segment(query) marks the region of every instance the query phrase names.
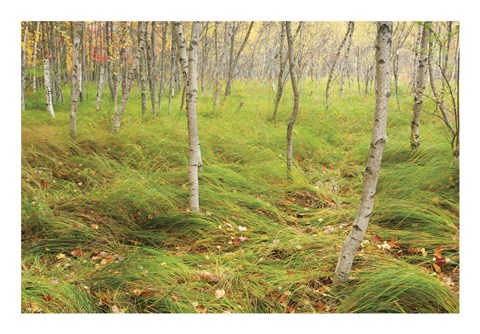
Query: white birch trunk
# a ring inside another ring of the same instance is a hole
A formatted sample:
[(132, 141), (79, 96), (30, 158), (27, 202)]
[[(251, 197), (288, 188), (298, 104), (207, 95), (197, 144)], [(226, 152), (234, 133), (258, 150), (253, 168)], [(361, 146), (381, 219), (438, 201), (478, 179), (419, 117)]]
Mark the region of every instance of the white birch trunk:
[(201, 163), (199, 139), (197, 120), (197, 97), (198, 93), (197, 78), (198, 42), (200, 31), (200, 22), (195, 21), (192, 26), (192, 34), (189, 51), (188, 66), (188, 72), (187, 93), (186, 97), (187, 103), (187, 108), (189, 143), (189, 148), (190, 152), (189, 159), (189, 171), (190, 193), (190, 212), (200, 212), (199, 201), (199, 191), (198, 172), (201, 167)]
[(48, 58), (44, 58), (44, 78), (45, 86), (46, 100), (46, 104), (47, 110), (52, 117), (55, 117), (55, 114), (53, 106), (52, 93), (50, 75), (50, 69), (49, 62)]
[(374, 121), (370, 151), (366, 165), (363, 182), (363, 189), (357, 214), (351, 230), (342, 247), (337, 264), (334, 277), (334, 285), (341, 284), (347, 282), (352, 266), (355, 254), (360, 244), (364, 237), (373, 209), (374, 198), (380, 169), (384, 146), (386, 139), (386, 131), (388, 107), (388, 103), (390, 94), (390, 60), (392, 29), (392, 22), (377, 22), (377, 28), (376, 51), (376, 99)]
[(24, 35), (24, 36), (21, 49), (21, 111), (25, 110), (25, 79), (26, 73), (25, 75), (26, 67), (26, 44), (28, 40), (28, 22), (25, 22)]
[(418, 67), (416, 76), (415, 91), (413, 111), (413, 118), (411, 124), (411, 135), (410, 140), (412, 149), (416, 149), (420, 144), (420, 139), (419, 126), (421, 113), (422, 109), (426, 75), (428, 58), (427, 50), (428, 48), (428, 40), (430, 32), (429, 27), (429, 22), (424, 22), (423, 27), (421, 40), (420, 45), (420, 49), (418, 57)]
[(293, 129), (298, 114), (300, 98), (300, 95), (297, 83), (297, 79), (296, 66), (294, 59), (293, 42), (291, 31), (291, 22), (285, 22), (285, 28), (287, 37), (289, 66), (292, 88), (294, 95), (294, 101), (293, 108), (290, 120), (287, 127), (287, 175), (290, 180), (291, 178), (292, 157), (293, 153)]
[(35, 35), (35, 39), (33, 51), (33, 56), (32, 60), (33, 68), (33, 77), (32, 88), (34, 93), (36, 93), (36, 83), (37, 85), (36, 71), (37, 53), (38, 39), (40, 27), (40, 22), (37, 22), (37, 25)]
[(139, 31), (140, 29), (139, 38), (139, 42), (137, 51), (131, 68), (128, 74), (128, 78), (125, 83), (122, 89), (122, 98), (121, 103), (119, 109), (115, 111), (113, 119), (113, 132), (117, 132), (120, 128), (122, 116), (129, 97), (130, 90), (134, 80), (134, 74), (136, 70), (139, 65), (141, 55), (144, 51), (145, 47), (145, 39), (144, 41), (145, 32), (144, 34), (145, 26), (143, 22), (139, 22)]
[(81, 31), (83, 26), (83, 22), (78, 22), (77, 24), (76, 31), (73, 42), (72, 68), (72, 72), (71, 101), (70, 126), (70, 138), (75, 141), (76, 137), (76, 117), (80, 90), (79, 87), (80, 80), (79, 77), (81, 77), (81, 71), (79, 71), (80, 62), (79, 61), (79, 54), (81, 38)]
[(98, 90), (96, 100), (96, 111), (99, 111), (101, 106), (101, 100), (103, 89), (104, 84), (105, 80), (106, 68), (104, 65), (101, 65), (100, 69), (100, 73), (98, 86)]
[[(180, 61), (180, 66), (182, 71), (182, 75), (187, 86), (189, 83), (189, 58), (187, 54), (186, 45), (181, 22), (174, 22), (173, 26), (175, 33), (176, 42), (178, 54), (178, 57)], [(197, 161), (198, 169), (201, 171), (203, 167), (203, 164), (201, 156), (200, 142), (197, 134), (197, 146), (198, 148), (194, 151), (197, 155)], [(198, 39), (195, 41), (192, 37), (191, 43), (198, 43)], [(188, 86), (183, 88), (187, 91), (189, 90)], [(188, 103), (187, 106), (187, 116), (189, 115), (188, 108)], [(192, 27), (192, 34), (193, 32), (193, 25)], [(199, 29), (197, 26), (195, 29)], [(183, 101), (183, 94), (182, 99)], [(196, 120), (196, 114), (195, 117)]]

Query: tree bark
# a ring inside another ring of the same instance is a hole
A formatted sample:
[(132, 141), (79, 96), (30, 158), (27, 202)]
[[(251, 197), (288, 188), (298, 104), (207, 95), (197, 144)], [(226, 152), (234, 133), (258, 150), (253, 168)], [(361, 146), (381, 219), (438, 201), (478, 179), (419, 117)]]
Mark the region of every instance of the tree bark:
[(99, 79), (97, 96), (96, 101), (96, 111), (99, 111), (100, 109), (101, 100), (103, 89), (105, 79), (106, 69), (104, 65), (101, 65), (100, 68), (100, 72)]
[(119, 109), (115, 112), (114, 117), (113, 131), (115, 132), (119, 130), (124, 110), (128, 100), (131, 87), (134, 81), (134, 75), (137, 68), (139, 64), (141, 55), (145, 49), (145, 42), (144, 38), (145, 34), (145, 26), (143, 22), (138, 22), (139, 30), (139, 41), (137, 51), (131, 68), (128, 74), (128, 78), (126, 83), (124, 89), (122, 89), (122, 100)]
[(350, 90), (351, 92), (350, 76), (348, 59), (349, 61), (349, 55), (350, 47), (352, 43), (352, 37), (354, 29), (354, 23), (353, 21), (349, 21), (348, 26), (349, 24), (349, 33), (347, 38), (344, 57), (341, 76), (341, 95), (344, 95), (344, 91), (345, 77), (346, 76), (348, 83), (349, 81)]
[[(140, 58), (139, 71), (140, 78), (141, 98), (141, 108), (142, 116), (144, 116), (147, 109), (147, 59), (146, 54), (147, 48), (145, 48), (141, 54)], [(147, 32), (145, 28), (143, 31), (139, 30), (138, 40), (140, 41), (143, 38), (145, 45), (147, 40)], [(143, 32), (144, 36), (140, 36)], [(147, 24), (145, 22), (145, 27)]]
[[(442, 97), (438, 91), (435, 80), (434, 72), (432, 62), (433, 64), (433, 48), (431, 45), (428, 49), (428, 70), (430, 85), (437, 106), (440, 110), (442, 114), (442, 118), (444, 122), (450, 130), (453, 135), (455, 132), (450, 121), (444, 102)], [(440, 66), (440, 70), (443, 71), (443, 70)], [(443, 82), (443, 75), (442, 80)]]
[(76, 120), (77, 108), (79, 96), (79, 80), (78, 76), (82, 74), (78, 69), (80, 62), (79, 57), (79, 53), (81, 41), (81, 32), (83, 28), (83, 22), (77, 22), (75, 36), (73, 42), (72, 68), (71, 82), (71, 102), (70, 125), (70, 138), (75, 141), (76, 137)]
[(25, 22), (23, 38), (21, 49), (21, 111), (25, 110), (25, 91), (26, 61), (26, 46), (28, 39), (28, 22)]
[(416, 149), (420, 144), (420, 140), (419, 125), (423, 102), (423, 97), (425, 86), (425, 82), (428, 58), (427, 50), (428, 48), (428, 40), (430, 33), (429, 22), (424, 22), (423, 24), (422, 35), (420, 45), (420, 49), (418, 57), (418, 65), (416, 81), (415, 87), (415, 91), (413, 111), (413, 118), (411, 124), (411, 135), (410, 140), (412, 149)]
[(197, 79), (198, 43), (200, 31), (200, 22), (193, 22), (188, 62), (187, 107), (189, 146), (190, 153), (189, 158), (189, 171), (190, 193), (190, 212), (200, 212), (199, 201), (199, 191), (198, 172), (201, 167), (200, 147), (197, 120), (197, 96), (198, 94)]
[(176, 50), (175, 48), (176, 44), (175, 42), (176, 38), (175, 37), (175, 33), (173, 24), (171, 24), (172, 41), (171, 46), (170, 73), (169, 92), (168, 111), (170, 112), (172, 108), (172, 101), (174, 97), (175, 92), (174, 79), (175, 57)]
[(46, 104), (47, 110), (53, 118), (54, 116), (55, 118), (55, 114), (53, 106), (52, 93), (50, 77), (50, 69), (49, 62), (48, 58), (44, 58), (44, 80), (45, 84), (46, 100)]
[(230, 59), (229, 63), (227, 80), (225, 92), (225, 96), (229, 96), (231, 92), (232, 82), (235, 75), (235, 71), (238, 63), (239, 58), (247, 42), (254, 24), (253, 20), (249, 26), (243, 41), (234, 57), (233, 55), (233, 51), (235, 36), (233, 32), (231, 38), (231, 43), (230, 47), (231, 47)]
[(282, 21), (281, 24), (280, 38), (279, 51), (279, 68), (278, 79), (277, 90), (275, 99), (274, 104), (274, 109), (272, 118), (275, 124), (276, 122), (277, 113), (279, 105), (283, 92), (284, 85), (283, 84), (284, 74), (283, 53), (284, 45), (285, 25)]
[(33, 51), (33, 57), (32, 61), (33, 69), (33, 77), (32, 88), (34, 93), (36, 93), (37, 81), (36, 74), (37, 52), (38, 40), (40, 28), (40, 23), (38, 20), (35, 34), (35, 39)]
[[(185, 38), (183, 32), (182, 22), (173, 22), (173, 28), (175, 33), (175, 37), (181, 70), (185, 83), (185, 89), (187, 101), (187, 115), (190, 125), (190, 117), (195, 120), (195, 125), (191, 125), (196, 127), (196, 100), (198, 91), (197, 88), (197, 65), (198, 39), (200, 31), (199, 32), (200, 27), (198, 22), (194, 22), (194, 25), (192, 26), (192, 36), (190, 44), (190, 50), (194, 46), (195, 58), (195, 68), (194, 79), (190, 78), (189, 69), (189, 64), (190, 58), (187, 54)], [(199, 137), (198, 136), (198, 130), (192, 129), (192, 135), (197, 143), (194, 151), (197, 156), (197, 160), (196, 165), (198, 170), (201, 171), (203, 167)], [(188, 99), (193, 99), (189, 94), (195, 93), (195, 116), (190, 115)], [(191, 84), (191, 80), (195, 80), (195, 92), (192, 92), (188, 84)], [(196, 32), (196, 39), (193, 35)]]
[(215, 58), (215, 67), (214, 72), (215, 82), (215, 86), (214, 91), (215, 89), (214, 109), (218, 108), (220, 100), (220, 92), (221, 88), (220, 87), (219, 72), (220, 61), (219, 63), (218, 36), (218, 27), (219, 23), (215, 21), (214, 30), (214, 36)]
[(164, 23), (162, 27), (162, 42), (161, 51), (160, 70), (161, 70), (159, 82), (158, 104), (158, 110), (161, 111), (162, 105), (162, 97), (164, 93), (164, 70), (165, 72), (164, 62), (166, 46), (167, 30), (168, 26), (168, 22), (164, 22)]
[(294, 102), (291, 117), (287, 127), (287, 175), (290, 180), (291, 178), (292, 159), (293, 151), (293, 130), (298, 113), (299, 109), (300, 95), (297, 83), (297, 79), (296, 66), (294, 59), (293, 40), (291, 30), (291, 22), (287, 21), (285, 24), (285, 28), (287, 37), (288, 51), (289, 66), (291, 83), (294, 96)]
[(349, 21), (347, 28), (347, 31), (337, 50), (333, 63), (328, 76), (326, 90), (326, 109), (328, 109), (329, 105), (330, 91), (330, 87), (333, 77), (334, 72), (341, 52), (343, 48), (350, 33), (351, 26)]
[(156, 65), (157, 61), (156, 48), (156, 22), (152, 20), (151, 25), (151, 32), (147, 60), (149, 80), (149, 84), (151, 101), (152, 115), (155, 117), (157, 114), (157, 96), (156, 92), (157, 82), (157, 74)]
[(392, 22), (377, 22), (377, 28), (376, 51), (376, 97), (374, 121), (370, 151), (366, 165), (363, 182), (363, 189), (357, 214), (351, 230), (341, 249), (335, 272), (333, 285), (347, 283), (352, 266), (354, 257), (360, 243), (363, 239), (368, 226), (369, 220), (373, 210), (373, 206), (376, 189), (386, 137), (386, 128), (387, 122), (388, 104), (390, 93), (390, 61), (392, 26)]

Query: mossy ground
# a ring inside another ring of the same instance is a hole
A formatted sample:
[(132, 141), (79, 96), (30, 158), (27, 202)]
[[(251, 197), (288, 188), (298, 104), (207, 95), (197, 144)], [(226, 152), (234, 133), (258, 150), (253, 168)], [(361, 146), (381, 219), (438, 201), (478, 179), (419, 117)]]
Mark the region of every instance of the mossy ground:
[[(134, 89), (127, 106), (120, 131), (114, 135), (110, 130), (113, 107), (109, 94), (105, 91), (101, 112), (95, 112), (95, 86), (88, 86), (78, 112), (78, 136), (76, 141), (69, 140), (69, 102), (57, 103), (55, 120), (45, 112), (42, 92), (28, 96), (22, 118), (22, 312), (69, 313), (203, 313), (398, 312), (415, 313), (458, 312), (459, 216), (459, 169), (445, 137), (446, 130), (436, 117), (426, 114), (422, 116), (420, 148), (413, 155), (408, 146), (412, 97), (402, 93), (402, 113), (396, 110), (395, 99), (390, 100), (388, 136), (374, 210), (366, 238), (354, 264), (351, 284), (340, 290), (331, 290), (331, 280), (340, 247), (354, 219), (361, 191), (362, 175), (370, 141), (374, 104), (374, 95), (361, 96), (347, 91), (344, 96), (333, 93), (329, 110), (324, 109), (324, 86), (313, 83), (303, 83), (299, 116), (294, 131), (294, 160), (293, 181), (287, 181), (285, 164), (286, 128), (293, 99), (287, 86), (275, 125), (271, 119), (274, 95), (267, 84), (237, 81), (231, 96), (214, 111), (212, 95), (207, 91), (199, 96), (199, 125), (204, 171), (200, 173), (200, 202), (202, 214), (188, 213), (188, 149), (185, 111), (179, 111), (179, 98), (175, 98), (172, 110), (168, 113), (166, 99), (156, 118), (141, 114), (139, 92)], [(436, 271), (432, 257), (440, 247), (450, 262)], [(424, 109), (434, 110), (428, 101)], [(67, 102), (69, 89), (64, 88)], [(241, 100), (246, 103), (237, 111)]]

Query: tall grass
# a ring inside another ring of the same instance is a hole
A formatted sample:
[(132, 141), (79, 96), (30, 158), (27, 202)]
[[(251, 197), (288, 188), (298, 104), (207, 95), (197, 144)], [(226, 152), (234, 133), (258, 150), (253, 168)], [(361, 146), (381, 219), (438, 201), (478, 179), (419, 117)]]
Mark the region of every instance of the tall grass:
[[(213, 111), (213, 98), (205, 93), (199, 100), (199, 126), (204, 171), (200, 173), (200, 214), (188, 213), (188, 151), (185, 111), (180, 111), (177, 97), (171, 111), (161, 110), (156, 118), (141, 115), (139, 93), (133, 89), (119, 133), (111, 133), (112, 103), (106, 93), (99, 113), (94, 108), (95, 87), (87, 85), (86, 100), (79, 106), (77, 141), (68, 140), (68, 103), (56, 104), (56, 119), (51, 119), (43, 109), (42, 94), (26, 96), (26, 110), (22, 115), (22, 312), (83, 313), (114, 312), (242, 312), (458, 312), (458, 165), (451, 157), (449, 145), (442, 136), (442, 125), (433, 116), (425, 115), (421, 123), (422, 145), (413, 155), (408, 147), (410, 112), (396, 112), (393, 103), (389, 117), (388, 137), (375, 206), (367, 239), (377, 234), (383, 241), (396, 240), (401, 247), (388, 250), (374, 244), (361, 250), (354, 266), (354, 283), (342, 292), (331, 292), (330, 283), (339, 249), (355, 216), (360, 194), (364, 164), (368, 153), (373, 113), (373, 96), (333, 95), (328, 113), (323, 108), (323, 86), (312, 82), (304, 83), (300, 112), (294, 132), (294, 169), (292, 182), (287, 181), (285, 164), (286, 129), (292, 102), (292, 94), (287, 89), (279, 110), (277, 124), (271, 122), (274, 95), (266, 84), (239, 81), (234, 83), (234, 93)], [(440, 273), (435, 272), (431, 258), (436, 248), (442, 248), (451, 261)], [(407, 110), (411, 98), (402, 95), (403, 110)], [(246, 104), (237, 112), (237, 107), (242, 99)], [(217, 290), (226, 293), (218, 299)]]

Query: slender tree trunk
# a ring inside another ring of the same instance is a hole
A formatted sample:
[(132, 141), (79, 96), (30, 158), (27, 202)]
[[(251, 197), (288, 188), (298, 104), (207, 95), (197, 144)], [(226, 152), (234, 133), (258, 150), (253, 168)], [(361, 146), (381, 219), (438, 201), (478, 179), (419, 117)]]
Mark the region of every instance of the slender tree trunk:
[(84, 34), (83, 25), (81, 25), (80, 38), (80, 51), (81, 55), (79, 55), (78, 72), (78, 89), (79, 101), (83, 103), (84, 97), (84, 66), (86, 66), (86, 55), (84, 41)]
[(418, 65), (420, 52), (419, 51), (420, 46), (422, 37), (422, 33), (423, 29), (421, 24), (418, 28), (417, 38), (416, 39), (414, 53), (414, 59), (413, 63), (414, 63), (413, 67), (412, 84), (412, 92), (416, 93), (416, 88), (418, 69)]
[(81, 32), (83, 28), (83, 22), (77, 22), (76, 33), (73, 42), (72, 68), (71, 82), (71, 102), (70, 125), (70, 138), (75, 141), (76, 137), (76, 122), (77, 108), (79, 96), (79, 80), (78, 76), (82, 73), (77, 69), (80, 63), (79, 57), (79, 53), (81, 40)]
[(426, 75), (428, 56), (427, 52), (428, 46), (428, 40), (430, 33), (430, 22), (425, 22), (423, 25), (419, 56), (418, 57), (418, 61), (417, 78), (415, 86), (416, 87), (414, 99), (413, 116), (411, 124), (411, 148), (416, 149), (420, 144), (420, 136), (419, 129), (420, 117), (422, 109)]
[[(192, 97), (188, 95), (193, 93), (188, 85), (191, 84), (190, 80), (194, 80), (189, 77), (189, 56), (187, 55), (186, 44), (183, 32), (182, 22), (173, 22), (174, 33), (178, 51), (178, 57), (180, 64), (181, 72), (185, 82), (185, 87), (187, 98), (187, 116), (190, 120), (191, 115), (189, 109), (188, 99)], [(203, 169), (203, 164), (201, 154), (200, 142), (198, 136), (198, 130), (192, 129), (194, 138), (196, 136), (196, 147), (194, 151), (197, 157), (196, 165), (199, 171)], [(193, 44), (198, 44), (199, 24), (196, 20), (192, 26), (192, 35), (190, 48), (192, 48)], [(195, 58), (195, 74), (191, 74), (195, 76), (195, 115), (191, 117), (195, 119), (195, 128), (196, 126), (196, 99), (198, 91), (197, 88), (197, 62), (198, 58)], [(198, 45), (194, 45), (195, 53), (198, 51)], [(193, 35), (195, 33), (198, 35), (195, 39)], [(195, 130), (197, 134), (195, 135)]]
[(40, 23), (38, 20), (35, 34), (35, 39), (33, 51), (33, 57), (32, 61), (33, 69), (33, 80), (32, 85), (33, 93), (36, 93), (37, 81), (36, 74), (37, 52), (38, 40), (40, 28)]
[(201, 168), (201, 160), (199, 138), (197, 122), (197, 96), (198, 92), (197, 81), (198, 39), (199, 41), (200, 27), (200, 22), (193, 22), (192, 27), (191, 41), (190, 43), (188, 65), (188, 78), (187, 109), (189, 141), (189, 147), (190, 151), (189, 160), (190, 165), (189, 168), (190, 195), (190, 212), (200, 212), (199, 201), (199, 193), (198, 172)]
[(25, 91), (26, 61), (26, 46), (28, 39), (28, 22), (25, 22), (23, 39), (21, 47), (21, 111), (25, 110)]
[(351, 26), (349, 22), (347, 29), (347, 31), (341, 43), (338, 48), (331, 68), (329, 74), (327, 81), (326, 92), (326, 108), (327, 110), (329, 106), (330, 90), (330, 86), (333, 79), (334, 72), (341, 52), (343, 48), (350, 33)]
[(157, 96), (156, 92), (157, 80), (157, 72), (156, 67), (157, 60), (156, 51), (156, 22), (152, 20), (151, 25), (151, 33), (150, 37), (149, 50), (147, 59), (149, 79), (149, 84), (151, 101), (152, 113), (154, 117), (157, 115)]
[[(434, 73), (433, 68), (433, 58), (432, 60), (433, 52), (433, 48), (432, 46), (428, 48), (428, 69), (430, 85), (434, 96), (435, 102), (437, 106), (440, 110), (442, 114), (442, 118), (444, 122), (452, 133), (452, 134), (456, 134), (452, 126), (442, 97), (438, 91), (436, 85)], [(444, 70), (441, 67), (440, 70)]]
[(134, 75), (139, 65), (141, 55), (145, 49), (145, 42), (144, 38), (145, 34), (145, 26), (143, 22), (138, 22), (139, 30), (139, 41), (138, 46), (134, 60), (131, 68), (128, 74), (127, 82), (125, 87), (122, 91), (122, 98), (121, 103), (119, 109), (115, 112), (114, 117), (113, 131), (115, 132), (119, 130), (124, 110), (128, 100), (131, 87), (134, 81)]
[(103, 88), (104, 83), (105, 79), (106, 69), (104, 65), (101, 65), (100, 68), (100, 74), (99, 79), (97, 96), (96, 103), (96, 111), (99, 111), (100, 109), (101, 99)]
[(341, 95), (344, 95), (344, 91), (345, 77), (347, 78), (348, 82), (350, 82), (349, 63), (348, 63), (350, 47), (352, 43), (352, 37), (354, 29), (354, 23), (353, 21), (349, 21), (348, 25), (349, 29), (348, 28), (349, 33), (347, 38), (343, 63), (341, 77)]
[(452, 22), (450, 21), (448, 22), (447, 39), (447, 44), (445, 52), (443, 66), (441, 66), (441, 69), (443, 73), (442, 78), (442, 92), (446, 91), (445, 90), (445, 79), (443, 79), (448, 77), (447, 73), (448, 71), (449, 54), (451, 45), (452, 27)]
[(388, 104), (390, 93), (390, 61), (392, 29), (392, 22), (377, 22), (376, 54), (376, 98), (374, 122), (370, 151), (366, 165), (363, 182), (363, 189), (357, 214), (350, 233), (344, 243), (340, 253), (335, 272), (334, 279), (334, 285), (347, 283), (352, 266), (354, 257), (360, 243), (363, 239), (368, 226), (369, 220), (373, 210), (373, 205), (376, 189), (386, 137), (386, 128), (387, 122)]
[(214, 109), (218, 108), (220, 100), (220, 96), (221, 92), (219, 76), (219, 66), (220, 66), (218, 54), (219, 53), (218, 46), (218, 28), (219, 22), (215, 22), (214, 29), (214, 35), (215, 57), (215, 67), (214, 71), (215, 81), (215, 90)]
[(44, 58), (44, 80), (45, 84), (46, 100), (46, 104), (47, 110), (53, 118), (54, 116), (55, 118), (55, 114), (53, 106), (52, 93), (50, 77), (50, 69), (49, 62), (48, 58)]
[[(279, 73), (278, 82), (278, 84), (275, 101), (274, 107), (274, 111), (273, 118), (275, 124), (276, 122), (276, 115), (278, 111), (278, 107), (280, 102), (283, 95), (284, 88), (289, 75), (289, 72), (286, 67), (288, 62), (288, 57), (283, 57), (282, 55), (283, 59), (281, 64), (280, 62), (280, 68), (279, 72), (283, 72), (281, 77)], [(299, 22), (296, 30), (292, 40), (294, 43), (296, 38), (302, 29), (303, 23), (304, 22)]]
[(293, 41), (291, 30), (291, 22), (287, 21), (285, 24), (285, 28), (287, 37), (288, 51), (289, 66), (291, 83), (294, 96), (294, 101), (293, 108), (290, 120), (287, 127), (287, 175), (290, 180), (291, 178), (292, 159), (293, 151), (293, 130), (298, 113), (299, 110), (300, 94), (297, 83), (297, 79), (296, 66), (294, 58)]
[(231, 92), (232, 82), (233, 79), (235, 75), (235, 71), (238, 63), (239, 58), (247, 42), (254, 24), (254, 22), (251, 22), (248, 28), (247, 32), (241, 45), (234, 57), (233, 56), (233, 50), (234, 44), (235, 34), (232, 34), (231, 43), (231, 48), (230, 59), (229, 63), (227, 80), (225, 92), (225, 96), (229, 96)]
[(168, 22), (164, 22), (164, 23), (162, 27), (162, 42), (161, 51), (160, 70), (161, 70), (159, 82), (158, 106), (158, 110), (161, 111), (162, 105), (162, 97), (164, 93), (164, 71), (165, 73), (164, 60), (165, 56), (166, 44), (167, 34)]
[(357, 62), (356, 66), (357, 82), (359, 94), (360, 96), (364, 95), (362, 93), (360, 79), (360, 49), (357, 45)]
[[(142, 53), (141, 53), (140, 57), (139, 70), (141, 94), (141, 106), (142, 116), (144, 116), (147, 109), (147, 71), (146, 54), (147, 52), (146, 47)], [(146, 40), (147, 35), (146, 28), (142, 31), (139, 30), (139, 34), (138, 38), (139, 42), (142, 38), (146, 43), (147, 39)], [(140, 36), (141, 33), (144, 33), (144, 36)], [(147, 23), (144, 24), (147, 25)]]
[(174, 27), (172, 23), (171, 25), (172, 40), (171, 47), (171, 52), (170, 71), (170, 75), (169, 94), (168, 111), (170, 112), (172, 108), (172, 101), (174, 97), (175, 92), (174, 79), (175, 57), (176, 50), (175, 46), (176, 46), (175, 40), (176, 42)]
[(401, 112), (401, 108), (399, 99), (398, 88), (398, 83), (399, 57), (399, 51), (397, 51), (394, 56), (393, 59), (393, 71), (394, 79), (395, 93), (397, 108), (399, 112)]
[(280, 101), (283, 94), (284, 84), (283, 86), (284, 74), (284, 66), (283, 62), (284, 58), (283, 52), (284, 46), (285, 24), (282, 22), (280, 23), (281, 27), (280, 35), (279, 56), (279, 68), (278, 79), (277, 90), (275, 99), (274, 104), (274, 109), (272, 118), (273, 118), (274, 123), (276, 123), (277, 114)]

